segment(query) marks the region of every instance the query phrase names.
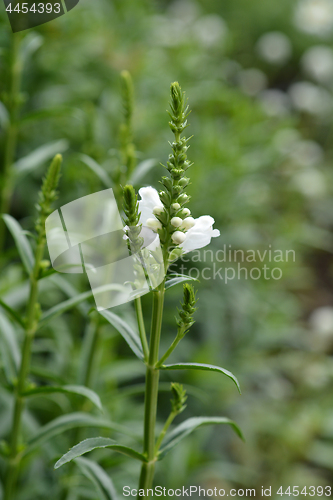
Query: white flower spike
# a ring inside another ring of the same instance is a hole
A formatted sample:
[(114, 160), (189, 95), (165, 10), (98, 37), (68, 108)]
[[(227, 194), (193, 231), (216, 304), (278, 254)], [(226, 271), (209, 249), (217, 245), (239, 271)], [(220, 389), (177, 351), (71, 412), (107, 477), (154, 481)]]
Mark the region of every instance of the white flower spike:
[[(220, 236), (220, 230), (213, 229), (214, 219), (209, 216), (202, 216), (196, 219), (192, 217), (188, 217), (182, 221), (180, 226), (175, 225), (181, 221), (180, 217), (175, 217), (170, 221), (174, 226), (183, 228), (187, 232), (175, 231), (172, 236), (172, 241), (181, 247), (184, 253), (186, 253), (206, 246), (211, 242), (211, 238)], [(140, 219), (140, 223), (147, 226), (156, 231), (162, 227), (161, 223), (154, 217), (154, 210), (156, 213), (156, 207), (163, 207), (157, 191), (152, 186), (139, 189), (141, 199), (139, 202), (139, 209), (141, 213)], [(184, 209), (186, 215), (191, 212), (187, 209)]]

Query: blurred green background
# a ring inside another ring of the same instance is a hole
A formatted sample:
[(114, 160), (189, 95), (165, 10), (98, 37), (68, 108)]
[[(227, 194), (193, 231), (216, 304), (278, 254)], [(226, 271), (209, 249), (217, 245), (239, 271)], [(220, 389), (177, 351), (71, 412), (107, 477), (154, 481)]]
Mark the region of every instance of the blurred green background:
[[(82, 0), (70, 13), (38, 28), (21, 33), (20, 57), (23, 62), (18, 134), (10, 212), (28, 232), (32, 230), (39, 187), (50, 157), (60, 150), (65, 156), (57, 206), (104, 188), (98, 176), (82, 161), (81, 153), (90, 156), (112, 176), (119, 165), (119, 129), (123, 119), (119, 73), (125, 68), (132, 74), (135, 90), (134, 134), (138, 162), (156, 159), (135, 186), (158, 185), (172, 138), (166, 112), (170, 82), (178, 80), (188, 96), (191, 112), (188, 134), (193, 136), (189, 156), (194, 163), (191, 169), (190, 206), (193, 216), (212, 215), (222, 236), (213, 240), (210, 249), (230, 248), (248, 250), (293, 249), (297, 259), (275, 264), (284, 274), (280, 280), (244, 280), (201, 279), (197, 285), (199, 301), (195, 324), (174, 355), (174, 360), (203, 362), (224, 366), (238, 376), (243, 394), (239, 397), (232, 383), (217, 374), (177, 372), (173, 377), (162, 375), (162, 389), (172, 380), (182, 382), (189, 391), (188, 407), (181, 417), (223, 415), (233, 418), (244, 431), (246, 443), (241, 442), (227, 427), (203, 428), (183, 441), (157, 468), (156, 483), (172, 488), (194, 484), (209, 488), (257, 488), (272, 486), (274, 499), (278, 487), (332, 485), (333, 455), (333, 298), (332, 103), (333, 75), (333, 2), (329, 0), (269, 1), (249, 0)], [(102, 322), (91, 386), (100, 394), (107, 413), (113, 421), (128, 425), (140, 437), (143, 413), (143, 369), (116, 331)], [(17, 500), (46, 498), (74, 500), (97, 497), (95, 491), (74, 468), (53, 472), (54, 460), (74, 445), (78, 436), (73, 430), (47, 443), (24, 462)], [(81, 310), (73, 310), (40, 331), (35, 343), (32, 378), (38, 383), (53, 380), (74, 384), (79, 370), (82, 339), (89, 322)], [(11, 237), (7, 232), (5, 249), (1, 258), (0, 295), (16, 310), (24, 310), (27, 280)], [(0, 130), (1, 162), (6, 139), (7, 111), (13, 39), (3, 4), (0, 8)], [(60, 395), (31, 401), (23, 423), (26, 436), (61, 414), (82, 409), (82, 400), (71, 401)], [(139, 465), (104, 450), (93, 456), (108, 471), (119, 491), (126, 484), (136, 486)], [(167, 292), (162, 349), (173, 339), (176, 308), (183, 294), (180, 285)], [(10, 427), (11, 399), (1, 374), (0, 405), (0, 438), (7, 438)], [(45, 278), (42, 284), (42, 305), (45, 310), (66, 299), (66, 289)], [(160, 422), (168, 415), (170, 392), (162, 392), (159, 407)], [(74, 276), (65, 279), (83, 291), (90, 289), (87, 282)], [(188, 269), (214, 266), (209, 262), (188, 262)], [(150, 318), (150, 296), (143, 297), (145, 318)], [(96, 435), (95, 429), (79, 430), (80, 438)], [(131, 307), (117, 307), (118, 313), (131, 318)], [(247, 268), (264, 266), (262, 262), (244, 263)], [(220, 268), (237, 264), (214, 262)], [(3, 478), (5, 462), (0, 458)]]

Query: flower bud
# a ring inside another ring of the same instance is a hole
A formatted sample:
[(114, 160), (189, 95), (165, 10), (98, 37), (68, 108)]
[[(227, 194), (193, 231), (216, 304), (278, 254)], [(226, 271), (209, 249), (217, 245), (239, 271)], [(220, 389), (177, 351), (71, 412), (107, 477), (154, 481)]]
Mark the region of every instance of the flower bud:
[(173, 210), (178, 211), (181, 207), (179, 203), (173, 203), (171, 206)]
[(184, 208), (182, 211), (182, 215), (186, 217), (190, 215), (191, 213), (191, 212), (188, 208)]
[(160, 215), (164, 210), (163, 206), (155, 206), (153, 210), (153, 214), (156, 215)]
[(172, 188), (173, 183), (171, 178), (166, 176), (163, 176), (162, 179), (162, 183), (166, 188), (169, 192)]
[(183, 253), (183, 252), (182, 248), (178, 247), (179, 248), (175, 248), (170, 252), (169, 257), (169, 259), (168, 259), (170, 263), (173, 262), (179, 258), (180, 258)]
[(179, 185), (183, 188), (185, 188), (189, 183), (190, 179), (186, 177), (183, 177), (183, 178), (179, 180)]
[(183, 232), (179, 231), (175, 231), (172, 235), (172, 241), (177, 245), (182, 244), (185, 240), (186, 236)]
[(181, 228), (187, 230), (191, 229), (195, 224), (195, 221), (193, 217), (188, 217), (182, 221)]
[(157, 229), (162, 229), (162, 224), (157, 219), (153, 218), (148, 218), (146, 222), (146, 226), (151, 229), (155, 231), (159, 230)]
[(177, 197), (182, 193), (183, 189), (180, 185), (175, 185), (174, 187), (173, 185), (172, 191), (172, 195), (173, 197)]
[(172, 223), (170, 224), (177, 228), (181, 226), (182, 226), (182, 225), (184, 221), (179, 217), (173, 217), (170, 222)]
[(177, 201), (182, 205), (186, 203), (189, 199), (188, 195), (187, 195), (184, 193), (179, 196)]
[(183, 174), (183, 170), (181, 169), (172, 168), (170, 172), (173, 178), (177, 180), (178, 179), (180, 179)]
[(165, 206), (168, 207), (170, 206), (170, 196), (167, 192), (163, 191), (162, 190), (159, 194), (160, 199)]

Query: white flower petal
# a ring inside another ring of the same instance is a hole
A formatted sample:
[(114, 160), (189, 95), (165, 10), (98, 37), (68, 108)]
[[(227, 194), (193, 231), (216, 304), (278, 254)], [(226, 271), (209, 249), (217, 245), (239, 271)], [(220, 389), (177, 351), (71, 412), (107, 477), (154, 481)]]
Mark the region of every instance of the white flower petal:
[(195, 220), (195, 225), (190, 229), (189, 229), (185, 235), (186, 237), (184, 242), (181, 246), (186, 254), (187, 253), (193, 250), (205, 247), (210, 243), (212, 237), (216, 237), (220, 236), (220, 231), (212, 228), (215, 221), (212, 217), (208, 216), (202, 216)]
[(153, 216), (153, 212), (156, 207), (161, 207), (163, 210), (163, 206), (160, 200), (157, 190), (150, 186), (139, 189), (139, 194), (141, 198), (139, 202), (139, 210), (141, 213), (140, 222), (145, 226), (147, 219), (154, 217)]

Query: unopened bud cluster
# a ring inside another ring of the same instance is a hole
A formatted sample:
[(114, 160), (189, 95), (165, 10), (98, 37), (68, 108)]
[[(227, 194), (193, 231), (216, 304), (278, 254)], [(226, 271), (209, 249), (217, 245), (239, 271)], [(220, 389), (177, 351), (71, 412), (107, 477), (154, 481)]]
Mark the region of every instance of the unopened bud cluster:
[(194, 323), (193, 315), (196, 310), (196, 299), (194, 290), (191, 284), (185, 283), (183, 286), (183, 301), (182, 308), (179, 312), (179, 318), (177, 322), (178, 330), (178, 336), (184, 336), (189, 329)]
[(187, 399), (186, 391), (181, 384), (177, 383), (171, 383), (171, 390), (173, 397), (171, 401), (172, 407), (172, 413), (180, 414), (186, 407), (185, 403)]
[(46, 218), (50, 215), (51, 211), (51, 206), (53, 202), (57, 199), (57, 189), (60, 177), (60, 173), (62, 161), (62, 156), (58, 153), (54, 158), (44, 179), (41, 190), (39, 194), (39, 199), (38, 203), (36, 207), (39, 213), (36, 224), (36, 231), (41, 237), (45, 238), (45, 222)]
[(123, 220), (126, 225), (126, 234), (129, 239), (130, 243), (130, 248), (133, 253), (138, 252), (142, 246), (143, 240), (140, 236), (142, 225), (139, 223), (140, 219), (139, 207), (138, 202), (138, 198), (134, 189), (132, 185), (126, 185), (123, 190), (123, 208), (125, 216)]
[(180, 245), (185, 241), (185, 232), (194, 226), (194, 220), (190, 215), (190, 210), (184, 207), (189, 200), (189, 197), (185, 191), (189, 183), (189, 179), (186, 175), (186, 171), (191, 165), (187, 158), (188, 144), (189, 139), (180, 136), (187, 126), (188, 107), (186, 104), (185, 96), (177, 81), (171, 85), (170, 120), (169, 124), (171, 129), (175, 136), (174, 142), (171, 144), (172, 152), (169, 156), (166, 168), (169, 172), (170, 176), (164, 176), (161, 181), (163, 188), (159, 194), (162, 205), (155, 207), (154, 212), (157, 222), (154, 229), (158, 230), (162, 244), (166, 244), (168, 248)]

